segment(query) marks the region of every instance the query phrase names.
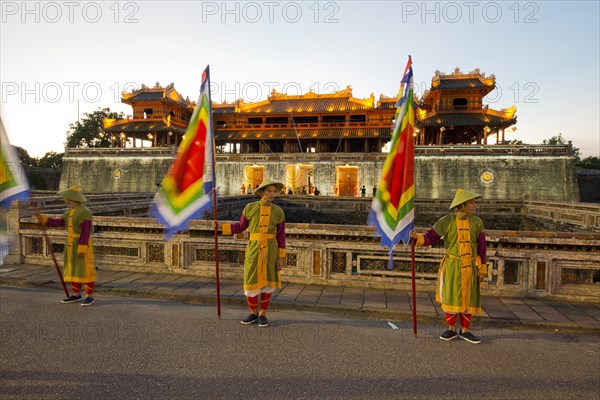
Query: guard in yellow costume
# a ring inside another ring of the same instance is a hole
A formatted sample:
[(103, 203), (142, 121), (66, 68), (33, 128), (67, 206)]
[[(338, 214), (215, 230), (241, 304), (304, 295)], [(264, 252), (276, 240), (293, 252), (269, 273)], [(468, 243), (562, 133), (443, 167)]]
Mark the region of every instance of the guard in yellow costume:
[[(251, 314), (242, 320), (242, 324), (250, 324), (257, 322), (260, 327), (268, 326), (266, 314), (272, 293), (277, 289), (281, 287), (280, 272), (284, 265), (286, 253), (285, 232), (285, 216), (283, 210), (278, 206), (272, 203), (275, 196), (283, 189), (283, 184), (265, 179), (255, 190), (254, 194), (262, 199), (258, 201), (246, 205), (238, 223), (231, 224), (227, 223), (222, 224), (223, 234), (228, 235), (239, 233), (249, 229), (250, 235), (245, 254), (244, 271), (244, 291)], [(258, 303), (258, 297), (260, 293), (260, 307)]]
[(52, 218), (35, 211), (34, 216), (38, 216), (41, 226), (57, 227), (66, 226), (68, 235), (64, 250), (63, 274), (65, 282), (71, 282), (72, 294), (67, 298), (63, 299), (61, 303), (70, 303), (82, 301), (81, 289), (84, 284), (86, 296), (81, 305), (88, 306), (94, 303), (93, 293), (96, 276), (96, 271), (91, 233), (92, 229), (92, 211), (82, 204), (87, 201), (79, 187), (74, 186), (58, 193), (65, 201), (69, 208), (64, 214), (62, 218)]
[[(484, 280), (487, 273), (486, 258), (486, 242), (483, 223), (481, 219), (473, 215), (475, 211), (475, 199), (482, 196), (474, 192), (458, 189), (449, 209), (455, 212), (439, 219), (430, 230), (423, 235), (412, 232), (411, 237), (416, 240), (416, 246), (427, 246), (437, 244), (443, 237), (446, 254), (439, 266), (436, 299), (446, 313), (446, 319), (449, 327), (439, 338), (443, 340), (451, 340), (459, 337), (471, 343), (480, 343), (480, 339), (474, 336), (469, 330), (472, 314), (480, 314), (482, 310), (480, 300), (480, 282)], [(457, 334), (456, 329), (457, 315), (460, 319), (461, 329)]]

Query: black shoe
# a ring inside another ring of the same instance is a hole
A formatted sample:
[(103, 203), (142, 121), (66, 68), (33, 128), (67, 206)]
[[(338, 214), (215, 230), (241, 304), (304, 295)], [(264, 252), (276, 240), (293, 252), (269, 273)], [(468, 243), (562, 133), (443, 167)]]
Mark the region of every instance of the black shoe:
[(470, 332), (464, 332), (464, 334), (461, 330), (458, 335), (461, 338), (469, 342), (474, 344), (478, 344), (481, 343), (481, 340), (475, 336)]
[(69, 297), (62, 300), (61, 303), (70, 303), (77, 302), (81, 301), (82, 297), (81, 294), (77, 294), (79, 295), (70, 295)]
[(251, 324), (257, 322), (259, 318), (258, 315), (250, 313), (248, 316), (241, 320), (241, 323), (246, 325)]
[(258, 319), (258, 326), (261, 327), (267, 327), (268, 325), (268, 321), (266, 316), (259, 316)]
[(443, 340), (448, 341), (455, 339), (458, 335), (456, 331), (451, 331), (453, 330), (448, 329), (439, 336), (439, 338)]
[(81, 305), (82, 306), (89, 306), (93, 304), (95, 300), (93, 297), (86, 297), (83, 301)]

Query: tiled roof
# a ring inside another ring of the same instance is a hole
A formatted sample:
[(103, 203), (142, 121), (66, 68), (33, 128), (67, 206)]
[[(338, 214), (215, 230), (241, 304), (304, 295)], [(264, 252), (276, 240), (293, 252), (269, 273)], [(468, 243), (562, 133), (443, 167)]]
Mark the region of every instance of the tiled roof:
[(344, 111), (365, 110), (373, 109), (373, 107), (351, 101), (349, 97), (333, 97), (329, 98), (301, 99), (280, 99), (273, 100), (265, 104), (261, 104), (243, 111), (246, 113), (268, 113), (275, 114), (312, 112), (311, 113)]
[(509, 119), (494, 115), (486, 114), (482, 112), (480, 113), (460, 113), (438, 114), (423, 120), (416, 120), (416, 125), (421, 126), (475, 126), (498, 125), (513, 125), (516, 121), (516, 117)]
[(108, 132), (144, 133), (153, 132), (166, 132), (171, 131), (175, 133), (183, 133), (186, 131), (182, 127), (172, 124), (170, 128), (162, 121), (148, 121), (130, 120), (122, 123), (119, 121), (109, 128), (104, 129)]
[(303, 139), (328, 139), (344, 137), (351, 138), (370, 138), (377, 137), (390, 138), (391, 134), (391, 129), (387, 128), (354, 128), (346, 129), (341, 128), (337, 129), (300, 129), (296, 130), (292, 129), (262, 130), (215, 131), (215, 136), (216, 140), (252, 140), (261, 139), (265, 140), (276, 139), (294, 139), (298, 138)]
[(229, 106), (223, 106), (217, 107), (213, 106), (212, 108), (213, 114), (229, 114), (234, 112), (235, 110), (235, 106), (233, 105)]
[(184, 102), (168, 96), (164, 97), (164, 92), (152, 91), (154, 92), (142, 92), (130, 97), (122, 99), (124, 103), (132, 103), (152, 101), (161, 101), (161, 100), (170, 102), (175, 104), (187, 106), (188, 105)]
[(479, 79), (474, 78), (464, 79), (456, 79), (447, 78), (443, 79), (440, 79), (440, 84), (435, 88), (444, 89), (458, 89), (481, 88), (488, 88), (491, 86), (486, 85)]
[(163, 93), (162, 91), (160, 92), (143, 92), (136, 95), (127, 100), (131, 102), (136, 101), (144, 101), (157, 100), (161, 100), (163, 97)]

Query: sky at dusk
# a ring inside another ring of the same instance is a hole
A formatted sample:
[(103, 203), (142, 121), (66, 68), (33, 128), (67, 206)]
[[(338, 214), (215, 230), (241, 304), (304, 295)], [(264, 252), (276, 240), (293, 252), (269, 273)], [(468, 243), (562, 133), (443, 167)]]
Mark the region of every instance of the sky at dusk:
[(197, 100), (202, 70), (210, 64), (213, 101), (264, 101), (273, 89), (293, 95), (309, 92), (328, 93), (351, 86), (355, 98), (395, 96), (409, 53), (413, 60), (415, 91), (420, 96), (430, 86), (435, 70), (450, 74), (458, 66), (464, 73), (477, 69), (496, 78), (497, 89), (484, 98), (484, 103), (497, 110), (517, 106), (517, 131), (506, 135), (507, 140), (517, 139), (533, 145), (560, 133), (581, 150), (583, 156), (600, 156), (599, 1), (467, 1), (449, 2), (395, 1), (228, 1), (180, 2), (149, 1), (43, 2), (1, 1), (0, 42), (1, 116), (12, 144), (26, 149), (31, 156), (39, 157), (50, 151), (63, 152), (69, 124), (101, 107), (132, 114), (131, 107), (121, 103), (121, 91), (147, 86), (174, 84), (179, 94)]

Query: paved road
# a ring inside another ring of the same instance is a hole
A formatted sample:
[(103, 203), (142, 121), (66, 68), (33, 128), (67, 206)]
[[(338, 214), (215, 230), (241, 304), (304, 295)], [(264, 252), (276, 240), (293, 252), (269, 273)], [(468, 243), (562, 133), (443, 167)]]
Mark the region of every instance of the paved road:
[(60, 304), (61, 292), (0, 286), (0, 399), (71, 399), (79, 397), (94, 399), (160, 399), (164, 398), (231, 399), (237, 398), (288, 399), (381, 399), (385, 398), (450, 399), (598, 399), (600, 391), (600, 337), (596, 335), (564, 335), (559, 332), (489, 329), (478, 331), (485, 343), (475, 345), (459, 340), (444, 342), (436, 338), (443, 326), (420, 324), (420, 335), (415, 339), (410, 326), (395, 321), (352, 319), (331, 314), (291, 311), (272, 311), (268, 328), (241, 325), (238, 320), (247, 313), (243, 308), (223, 308), (221, 321), (217, 320), (214, 306), (199, 306), (159, 300), (113, 297), (103, 294), (92, 307)]

